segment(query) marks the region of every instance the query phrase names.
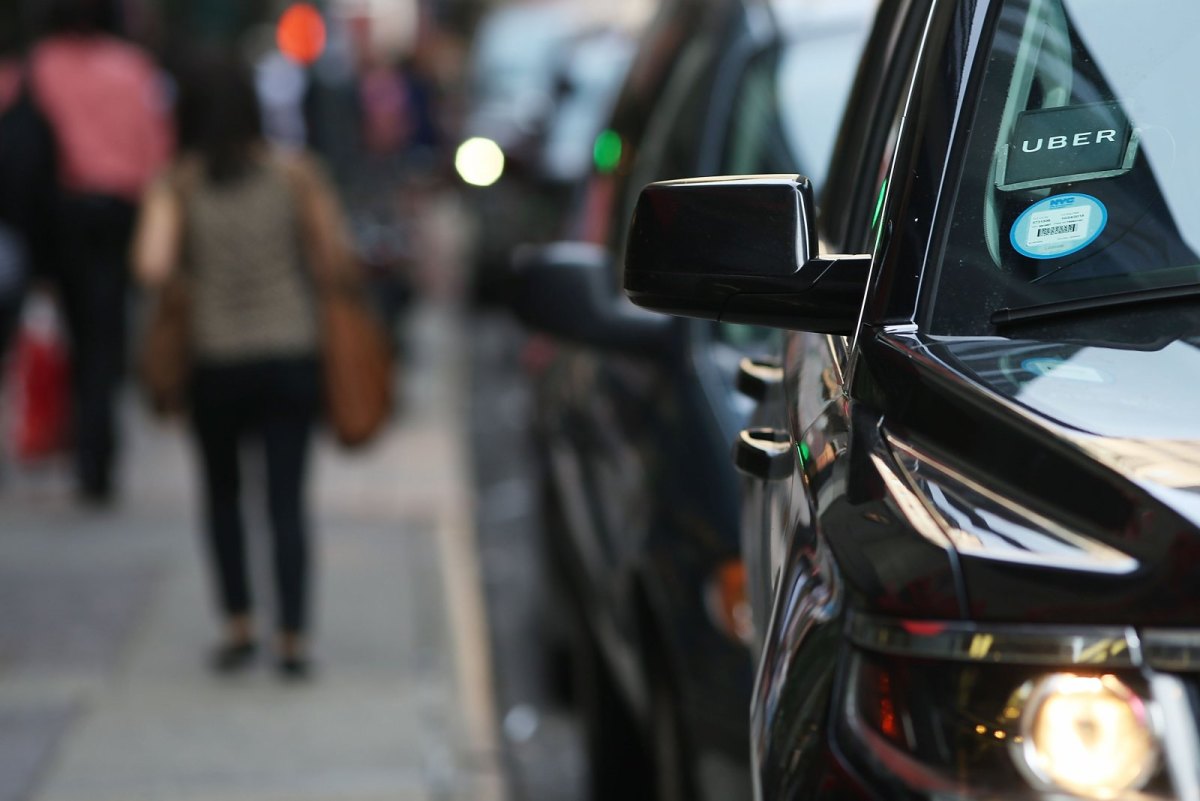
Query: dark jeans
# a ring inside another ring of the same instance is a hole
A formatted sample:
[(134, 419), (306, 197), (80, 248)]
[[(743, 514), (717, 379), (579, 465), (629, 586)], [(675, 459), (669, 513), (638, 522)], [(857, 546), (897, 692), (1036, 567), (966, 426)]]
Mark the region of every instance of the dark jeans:
[(0, 295), (0, 382), (2, 382), (6, 371), (6, 362), (13, 335), (17, 328), (20, 318), (22, 297), (14, 293), (8, 296)]
[(192, 396), (192, 417), (199, 448), (206, 495), (207, 526), (216, 583), (223, 612), (229, 617), (251, 613), (252, 603), (246, 556), (246, 538), (240, 500), (239, 445), (249, 439), (259, 439), (265, 453), (268, 508), (273, 538), (273, 563), (277, 594), (278, 624), (282, 632), (302, 634), (307, 628), (309, 557), (305, 497), (306, 466), (311, 434), (319, 407), (319, 382), (316, 358), (290, 358), (221, 365), (201, 365), (195, 372)]
[(123, 200), (100, 196), (73, 196), (61, 200), (59, 218), (59, 246), (56, 256), (58, 276), (71, 349), (76, 467), (81, 490), (91, 497), (107, 497), (111, 490), (113, 465), (117, 449), (115, 401), (125, 362), (128, 277), (127, 257), (135, 214), (134, 206)]

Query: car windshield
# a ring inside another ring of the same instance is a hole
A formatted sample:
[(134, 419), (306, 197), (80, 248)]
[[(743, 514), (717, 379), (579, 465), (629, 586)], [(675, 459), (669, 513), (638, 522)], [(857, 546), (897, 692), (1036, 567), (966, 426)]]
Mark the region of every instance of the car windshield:
[(1133, 299), (1193, 292), (1200, 278), (1200, 108), (1189, 90), (1200, 52), (1200, 1), (1186, 0), (1006, 0), (1002, 3), (979, 86), (978, 105), (962, 162), (962, 169), (933, 290), (929, 330), (938, 335), (990, 335), (1024, 314), (1068, 312), (1112, 304), (1114, 298)]

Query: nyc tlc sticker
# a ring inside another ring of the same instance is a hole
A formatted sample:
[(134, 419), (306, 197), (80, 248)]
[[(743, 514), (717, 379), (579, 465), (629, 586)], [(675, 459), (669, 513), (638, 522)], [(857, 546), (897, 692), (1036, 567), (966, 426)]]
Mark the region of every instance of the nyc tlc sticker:
[(1010, 232), (1010, 241), (1015, 250), (1022, 255), (1034, 259), (1051, 259), (1060, 258), (1076, 253), (1091, 244), (1104, 230), (1108, 221), (1107, 209), (1102, 202), (1090, 195), (1073, 193), (1051, 196), (1033, 205), (1019, 216)]

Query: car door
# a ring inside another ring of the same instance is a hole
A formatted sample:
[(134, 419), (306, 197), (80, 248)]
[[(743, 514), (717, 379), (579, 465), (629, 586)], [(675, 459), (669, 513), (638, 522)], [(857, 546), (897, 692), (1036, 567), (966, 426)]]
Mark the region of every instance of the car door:
[[(837, 136), (837, 130), (875, 8), (874, 0), (841, 3), (836, 11), (799, 8), (785, 23), (781, 46), (764, 53), (746, 70), (725, 151), (722, 174), (738, 175), (803, 171), (820, 192)], [(720, 339), (747, 340), (747, 331), (759, 331), (751, 347), (715, 354), (729, 377), (737, 374), (736, 385), (756, 406), (746, 433), (730, 432), (738, 448), (752, 457), (742, 465), (758, 464), (768, 471), (742, 481), (741, 532), (755, 649), (760, 649), (785, 540), (783, 534), (792, 496), (792, 471), (769, 476), (771, 460), (790, 462), (787, 404), (783, 386), (782, 337), (744, 326), (722, 326)], [(847, 344), (840, 338), (798, 334), (791, 348), (792, 397), (798, 399), (798, 413), (806, 428), (815, 419), (843, 381)], [(754, 451), (761, 451), (767, 459), (754, 460)]]
[[(838, 632), (826, 624), (838, 595), (836, 567), (820, 531), (824, 509), (847, 486), (845, 456), (855, 431), (849, 394), (854, 367), (854, 339), (789, 331), (783, 350), (783, 409), (786, 419), (775, 418), (766, 425), (791, 446), (792, 469), (784, 474), (779, 486), (767, 491), (761, 523), (767, 530), (751, 540), (751, 546), (759, 549), (764, 568), (757, 581), (770, 583), (771, 608), (762, 642), (751, 714), (752, 759), (762, 798), (773, 798), (788, 775), (809, 773), (821, 749), (777, 753), (775, 746), (787, 739), (772, 736), (778, 725), (815, 734), (821, 730), (833, 681)], [(881, 239), (879, 208), (883, 207), (926, 17), (933, 0), (893, 0), (881, 4), (847, 108), (821, 199), (818, 227), (822, 253), (874, 253)], [(866, 548), (860, 558), (877, 558)]]
[[(572, 547), (586, 576), (578, 591), (585, 594), (593, 628), (621, 684), (634, 699), (645, 694), (637, 648), (638, 636), (634, 585), (643, 566), (644, 545), (655, 526), (654, 516), (662, 508), (667, 476), (679, 476), (673, 465), (696, 463), (679, 450), (687, 403), (680, 400), (676, 379), (679, 363), (650, 353), (606, 353), (584, 346), (565, 346), (549, 388), (558, 396), (548, 404), (562, 416), (549, 440), (551, 468), (567, 502)], [(663, 91), (650, 91), (645, 65), (634, 64), (630, 87), (614, 114), (612, 133), (620, 141), (621, 157), (608, 175), (599, 175), (593, 185), (605, 188), (592, 197), (609, 196), (607, 204), (576, 229), (604, 236), (610, 253), (623, 253), (624, 226), (611, 221), (622, 221), (625, 207), (642, 181), (654, 180), (664, 174), (692, 174), (698, 162), (709, 104), (708, 88), (720, 66), (723, 26), (712, 21), (733, 17), (740, 4), (731, 2), (710, 7), (702, 27), (693, 20), (666, 26), (685, 40), (665, 43), (678, 49), (656, 55), (672, 65)], [(686, 323), (677, 320), (672, 335), (676, 352), (685, 345)], [(612, 284), (614, 295), (620, 282), (614, 257)]]

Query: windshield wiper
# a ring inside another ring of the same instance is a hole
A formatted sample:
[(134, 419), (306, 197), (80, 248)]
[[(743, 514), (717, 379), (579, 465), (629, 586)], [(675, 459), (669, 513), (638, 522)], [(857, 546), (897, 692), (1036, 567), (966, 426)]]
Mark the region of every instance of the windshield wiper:
[(1141, 289), (1089, 297), (1058, 301), (1022, 307), (998, 309), (991, 317), (992, 324), (998, 327), (1123, 306), (1200, 296), (1200, 282), (1165, 287)]

